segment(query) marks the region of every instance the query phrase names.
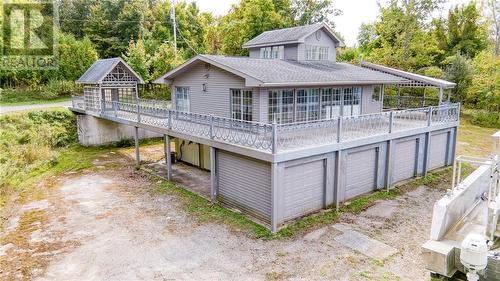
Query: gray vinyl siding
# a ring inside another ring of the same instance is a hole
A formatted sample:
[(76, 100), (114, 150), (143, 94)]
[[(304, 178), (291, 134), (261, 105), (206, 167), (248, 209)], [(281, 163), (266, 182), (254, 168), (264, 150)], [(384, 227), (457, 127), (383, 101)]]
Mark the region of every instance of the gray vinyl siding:
[(448, 162), (448, 147), (449, 137), (450, 131), (441, 132), (435, 133), (431, 135), (430, 143), (429, 156), (429, 166), (430, 170), (445, 166)]
[(284, 220), (292, 219), (321, 209), (324, 207), (325, 195), (325, 182), (326, 178), (325, 173), (325, 159), (318, 159), (310, 162), (287, 167), (285, 168), (284, 183)]
[[(239, 89), (245, 88), (244, 79), (212, 65), (208, 70), (203, 63), (199, 63), (184, 74), (174, 80), (172, 88), (174, 94), (175, 86), (189, 87), (190, 107), (190, 112), (202, 114), (211, 114), (222, 117), (230, 117), (230, 89), (234, 88)], [(207, 84), (207, 91), (203, 93), (202, 86), (203, 83)], [(173, 94), (173, 102), (175, 105), (175, 95)]]
[(218, 200), (222, 203), (230, 207), (235, 208), (261, 221), (266, 224), (270, 224), (271, 208), (271, 164), (220, 150), (219, 149), (217, 154), (218, 170)]
[(260, 89), (259, 96), (259, 112), (258, 121), (267, 123), (269, 118), (268, 117), (269, 108), (268, 110), (269, 99), (269, 94), (268, 89)]
[(373, 101), (372, 98), (373, 89), (373, 85), (369, 85), (367, 86), (363, 86), (362, 93), (362, 97), (361, 101), (362, 105), (362, 114), (365, 114), (378, 113), (382, 111), (382, 105), (381, 101)]
[(298, 60), (298, 48), (297, 44), (292, 44), (294, 45), (285, 45), (284, 48), (284, 59), (289, 60)]
[(393, 183), (404, 180), (409, 179), (415, 176), (417, 172), (418, 167), (419, 143), (419, 139), (415, 138), (407, 140), (396, 141), (394, 145), (394, 151), (395, 159), (392, 171), (392, 181)]
[[(329, 49), (328, 60), (332, 61), (336, 61), (336, 45), (334, 41), (329, 37), (325, 31), (321, 29), (321, 30), (318, 31), (321, 32), (321, 36), (319, 40), (317, 40), (316, 36), (316, 32), (308, 36), (305, 40), (305, 44), (325, 46), (329, 47)], [(304, 58), (305, 56), (305, 48), (304, 50)]]
[(249, 49), (249, 57), (252, 58), (260, 58), (260, 48), (251, 48), (253, 49)]

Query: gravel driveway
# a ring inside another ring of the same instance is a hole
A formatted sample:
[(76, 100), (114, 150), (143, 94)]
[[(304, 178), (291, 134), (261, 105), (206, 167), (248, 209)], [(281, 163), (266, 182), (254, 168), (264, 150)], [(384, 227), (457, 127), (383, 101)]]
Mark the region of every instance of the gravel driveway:
[[(52, 186), (50, 193), (43, 199), (19, 206), (10, 213), (6, 228), (0, 235), (0, 275), (3, 280), (22, 279), (51, 280), (430, 280), (420, 256), (420, 245), (427, 240), (431, 218), (432, 203), (442, 195), (442, 191), (421, 187), (407, 193), (394, 200), (379, 202), (360, 215), (346, 214), (336, 223), (290, 239), (268, 241), (250, 238), (247, 234), (224, 225), (212, 223), (199, 223), (183, 211), (177, 198), (172, 195), (161, 195), (151, 192), (154, 182), (147, 176), (133, 170), (132, 165), (118, 168), (97, 167), (97, 171), (66, 175), (51, 179), (46, 184)], [(348, 228), (377, 240), (396, 249), (396, 253), (382, 260), (365, 255), (338, 242), (343, 228)]]
[(67, 107), (71, 106), (72, 102), (69, 100), (70, 101), (66, 101), (51, 103), (40, 104), (24, 105), (20, 105), (6, 106), (0, 105), (0, 114), (4, 114), (12, 112), (21, 111), (33, 110), (38, 109), (44, 109), (58, 107)]

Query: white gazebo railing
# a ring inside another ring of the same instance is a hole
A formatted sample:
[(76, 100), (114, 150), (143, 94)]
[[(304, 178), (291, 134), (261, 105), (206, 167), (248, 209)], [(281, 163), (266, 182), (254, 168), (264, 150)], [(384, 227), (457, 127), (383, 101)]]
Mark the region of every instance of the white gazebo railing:
[(166, 102), (151, 100), (140, 100), (136, 104), (113, 101), (107, 101), (98, 106), (89, 106), (84, 102), (83, 97), (73, 97), (72, 102), (73, 108), (97, 115), (103, 118), (118, 119), (135, 122), (166, 129), (175, 132), (270, 152), (274, 154), (283, 151), (300, 149), (308, 147), (338, 143), (376, 136), (421, 128), (447, 124), (451, 125), (459, 121), (459, 104), (453, 104), (431, 107), (401, 110), (372, 114), (352, 116), (344, 116), (328, 119), (286, 124), (273, 124), (243, 121), (229, 118), (171, 110)]

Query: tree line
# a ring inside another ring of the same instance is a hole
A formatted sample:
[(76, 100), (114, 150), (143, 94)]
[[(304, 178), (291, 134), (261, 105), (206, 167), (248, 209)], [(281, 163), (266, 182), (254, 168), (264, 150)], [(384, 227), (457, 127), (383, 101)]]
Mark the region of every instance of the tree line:
[[(243, 0), (232, 6), (227, 14), (217, 17), (207, 12), (201, 12), (195, 3), (180, 1), (175, 5), (177, 40), (177, 50), (174, 49), (173, 25), (171, 1), (147, 0), (64, 0), (59, 2), (60, 29), (59, 34), (59, 68), (55, 70), (39, 71), (0, 71), (0, 88), (47, 85), (55, 81), (74, 81), (98, 58), (121, 56), (148, 82), (173, 68), (196, 54), (248, 55), (241, 47), (244, 42), (267, 30), (321, 22), (326, 22), (335, 30), (332, 19), (342, 12), (333, 8), (332, 0)], [(379, 6), (380, 14), (375, 22), (363, 24), (360, 29), (357, 46), (339, 50), (338, 60), (357, 62), (361, 56), (365, 60), (456, 82), (458, 86), (454, 91), (455, 99), (473, 106), (493, 110), (500, 110), (499, 75), (500, 6), (498, 0), (485, 0), (479, 3), (473, 1), (466, 5), (453, 7), (445, 18), (433, 18), (432, 16), (445, 0), (391, 0)], [(342, 38), (342, 30), (336, 30), (337, 34)]]

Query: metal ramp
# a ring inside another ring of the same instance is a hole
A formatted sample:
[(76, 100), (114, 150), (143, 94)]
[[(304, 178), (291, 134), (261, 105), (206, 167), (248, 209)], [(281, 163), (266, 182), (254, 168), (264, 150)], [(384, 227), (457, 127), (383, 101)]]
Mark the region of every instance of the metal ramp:
[[(494, 154), (489, 158), (481, 158), (462, 156), (457, 157), (454, 164), (452, 186), (443, 197), (434, 204), (433, 215), (430, 238), (422, 247), (422, 254), (426, 263), (426, 268), (434, 274), (440, 276), (456, 278), (457, 273), (463, 280), (467, 280), (465, 276), (469, 269), (463, 265), (461, 261), (462, 242), (470, 235), (476, 235), (484, 238), (487, 242), (487, 258), (486, 269), (477, 271), (477, 279), (468, 279), (472, 280), (500, 280), (500, 155), (500, 131), (494, 135)], [(462, 179), (462, 163), (473, 164), (478, 168), (468, 176)]]

